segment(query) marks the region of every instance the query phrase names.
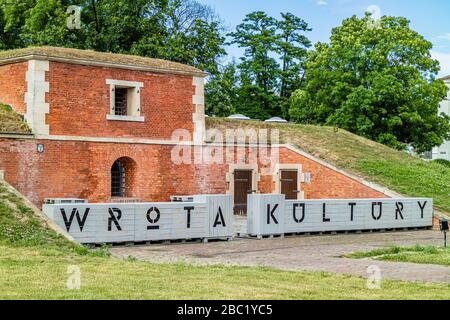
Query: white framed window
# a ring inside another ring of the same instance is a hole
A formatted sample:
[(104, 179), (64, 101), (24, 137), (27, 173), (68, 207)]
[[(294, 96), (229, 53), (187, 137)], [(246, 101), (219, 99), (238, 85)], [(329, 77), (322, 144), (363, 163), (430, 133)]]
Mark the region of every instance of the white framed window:
[(118, 121), (128, 121), (143, 122), (145, 118), (141, 116), (141, 96), (140, 98), (141, 89), (144, 86), (142, 82), (137, 82), (107, 79), (105, 84), (109, 85), (110, 97), (110, 111), (107, 115), (107, 120)]

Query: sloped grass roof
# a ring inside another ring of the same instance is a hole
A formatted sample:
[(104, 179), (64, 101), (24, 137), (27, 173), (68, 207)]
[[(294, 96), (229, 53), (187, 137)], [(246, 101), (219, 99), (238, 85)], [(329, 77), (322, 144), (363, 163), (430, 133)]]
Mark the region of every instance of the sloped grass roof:
[(0, 133), (31, 133), (30, 129), (23, 119), (21, 115), (14, 111), (12, 107), (8, 105), (0, 103)]
[(431, 162), (427, 162), (370, 140), (353, 134), (347, 131), (330, 127), (294, 124), (273, 124), (256, 121), (244, 121), (216, 118), (207, 118), (207, 128), (215, 128), (220, 130), (233, 129), (278, 129), (280, 134), (280, 143), (290, 144), (341, 169), (367, 180), (383, 186), (405, 196), (414, 197), (433, 197), (435, 208), (450, 214), (450, 169), (442, 164)]
[(61, 59), (75, 63), (84, 64), (96, 63), (115, 64), (124, 68), (133, 67), (149, 68), (166, 72), (182, 73), (202, 76), (206, 74), (202, 71), (194, 67), (180, 63), (159, 59), (123, 54), (119, 54), (89, 50), (85, 50), (69, 48), (44, 46), (42, 47), (30, 47), (12, 50), (0, 51), (0, 64), (5, 64), (29, 59), (32, 56), (50, 60), (50, 61)]

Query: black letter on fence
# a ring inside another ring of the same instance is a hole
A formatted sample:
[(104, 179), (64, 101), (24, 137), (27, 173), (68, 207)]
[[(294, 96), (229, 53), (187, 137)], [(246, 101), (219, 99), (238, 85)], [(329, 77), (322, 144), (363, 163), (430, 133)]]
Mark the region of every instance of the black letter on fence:
[[(382, 202), (372, 202), (372, 216), (374, 220), (379, 220), (381, 218), (382, 214)], [(379, 206), (379, 215), (377, 216), (375, 216), (375, 206)]]
[(220, 206), (219, 206), (216, 218), (213, 226), (214, 228), (218, 226), (216, 225), (222, 225), (223, 227), (227, 227), (226, 226), (222, 211)]
[(191, 218), (191, 211), (195, 209), (195, 207), (184, 207), (184, 210), (188, 211), (187, 212), (187, 228), (188, 228), (192, 227), (190, 226)]
[(271, 217), (274, 220), (275, 224), (278, 224), (278, 222), (274, 215), (275, 210), (278, 208), (278, 204), (277, 203), (271, 211), (270, 208), (270, 204), (267, 204), (267, 223), (269, 226)]
[[(108, 219), (108, 231), (111, 231), (112, 229), (112, 223), (113, 221), (118, 231), (122, 231), (122, 229), (119, 223), (120, 218), (121, 220), (122, 213), (120, 209), (116, 208), (108, 208), (110, 216)], [(114, 213), (117, 213), (117, 217), (116, 217)]]
[(353, 203), (355, 202), (347, 204), (351, 207), (351, 219), (349, 220), (353, 221), (354, 219), (354, 208), (357, 204), (358, 203)]
[[(305, 203), (301, 203), (299, 204), (295, 203), (293, 206), (293, 218), (296, 223), (302, 223), (304, 221), (305, 215)], [(301, 219), (298, 219), (296, 216), (296, 208), (298, 207), (302, 208), (302, 215)]]
[(330, 218), (326, 218), (326, 203), (323, 203), (323, 222), (330, 222), (331, 220)]
[(396, 216), (396, 220), (398, 220), (398, 219), (399, 214), (402, 220), (404, 219), (404, 218), (402, 214), (402, 212), (404, 208), (404, 206), (402, 202), (397, 202), (396, 205), (396, 213), (395, 211)]
[(418, 201), (418, 204), (421, 210), (421, 217), (423, 220), (424, 216), (424, 210), (427, 204), (427, 201), (424, 202), (423, 205), (419, 202), (421, 201)]
[[(160, 219), (160, 212), (158, 208), (156, 207), (152, 207), (147, 211), (147, 215), (146, 215), (148, 222), (152, 224), (156, 224)], [(147, 226), (147, 230), (156, 230), (160, 228), (159, 226), (154, 226), (154, 225), (152, 226)], [(156, 213), (156, 217), (154, 218), (155, 219), (151, 218), (151, 213), (154, 212)]]
[(68, 220), (67, 217), (65, 210), (62, 208), (60, 209), (67, 231), (68, 232), (69, 232), (74, 218), (76, 216), (77, 221), (81, 232), (82, 232), (90, 210), (90, 208), (86, 208), (86, 209), (82, 219), (77, 209), (75, 208), (73, 209), (69, 218)]

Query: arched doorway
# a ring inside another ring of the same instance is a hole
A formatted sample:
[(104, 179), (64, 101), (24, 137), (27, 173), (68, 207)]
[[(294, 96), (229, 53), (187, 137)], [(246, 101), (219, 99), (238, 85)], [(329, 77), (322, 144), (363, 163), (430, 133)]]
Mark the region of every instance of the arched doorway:
[(116, 160), (113, 164), (111, 168), (111, 197), (118, 198), (133, 197), (134, 182), (135, 162), (130, 158), (124, 157)]

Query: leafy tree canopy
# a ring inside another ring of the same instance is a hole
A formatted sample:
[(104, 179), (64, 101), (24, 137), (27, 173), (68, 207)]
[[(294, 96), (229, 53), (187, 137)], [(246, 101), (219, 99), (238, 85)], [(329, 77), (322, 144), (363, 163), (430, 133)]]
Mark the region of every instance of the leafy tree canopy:
[(332, 30), (330, 44), (318, 43), (310, 54), (306, 69), (307, 84), (303, 90), (295, 92), (292, 96), (290, 114), (297, 122), (337, 126), (388, 145), (400, 148), (405, 144), (410, 144), (420, 152), (428, 150), (442, 143), (444, 138), (448, 138), (450, 128), (448, 116), (438, 114), (439, 103), (446, 97), (447, 88), (441, 80), (435, 80), (439, 69), (439, 63), (431, 58), (430, 51), (433, 45), (416, 32), (410, 29), (408, 20), (404, 18), (386, 16), (377, 22), (368, 14), (363, 18), (359, 19), (355, 16), (343, 21), (343, 25)]
[[(301, 87), (303, 78), (303, 66), (307, 57), (307, 49), (311, 46), (310, 42), (304, 34), (310, 30), (306, 22), (290, 13), (282, 13), (279, 20), (269, 16), (265, 12), (258, 11), (247, 14), (242, 23), (237, 26), (235, 31), (228, 34), (231, 39), (231, 44), (235, 44), (244, 49), (244, 56), (240, 58), (240, 62), (235, 69), (235, 82), (232, 99), (222, 99), (234, 104), (221, 111), (219, 106), (208, 107), (208, 111), (215, 110), (214, 115), (225, 114), (232, 110), (256, 119), (266, 119), (272, 116), (288, 116), (287, 102), (292, 92)], [(230, 80), (219, 77), (211, 78), (211, 83), (208, 88), (219, 87)], [(217, 96), (213, 97), (207, 93), (207, 105), (211, 104)]]
[[(211, 8), (194, 0), (26, 0), (0, 0), (0, 49), (6, 49), (46, 45), (90, 49), (107, 52), (132, 54), (170, 60), (192, 65), (213, 74), (218, 72), (217, 64), (221, 57), (225, 55), (223, 29), (218, 18)], [(72, 30), (67, 27), (68, 9), (70, 5), (77, 5), (82, 9), (81, 18), (81, 28)]]

